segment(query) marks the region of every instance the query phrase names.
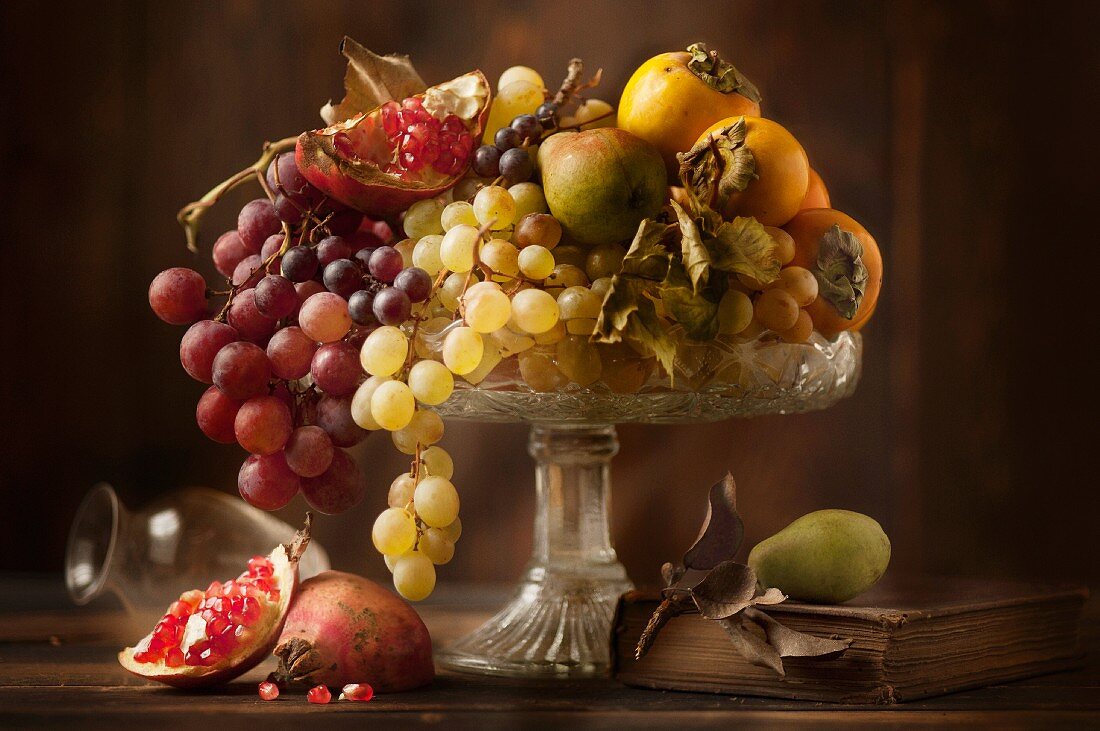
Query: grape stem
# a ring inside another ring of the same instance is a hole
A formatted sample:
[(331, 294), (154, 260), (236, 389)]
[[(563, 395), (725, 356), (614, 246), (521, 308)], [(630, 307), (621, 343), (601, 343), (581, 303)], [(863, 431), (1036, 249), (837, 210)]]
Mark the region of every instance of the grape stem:
[(580, 130), (585, 126), (610, 117), (616, 115), (616, 110), (612, 109), (612, 110), (603, 114), (578, 124), (565, 127), (558, 128), (557, 132), (576, 130)]
[(480, 249), (483, 242), (483, 238), (492, 231), (492, 227), (496, 222), (495, 218), (480, 227), (478, 231), (478, 242), (473, 251), (473, 265), (467, 273), (462, 292), (459, 297), (459, 306), (458, 311), (465, 322), (465, 295), (471, 283), (473, 275), (474, 268), (480, 269), (487, 274), (487, 278), (492, 275), (492, 270), (485, 266), (480, 259)]
[(553, 103), (560, 107), (581, 91), (598, 85), (602, 77), (602, 67), (598, 70), (588, 82), (581, 82), (583, 71), (583, 61), (578, 58), (572, 58), (568, 64), (566, 76), (557, 92), (553, 98)]
[(277, 154), (294, 148), (297, 137), (290, 137), (274, 142), (266, 142), (263, 147), (263, 152), (256, 162), (220, 183), (199, 199), (183, 207), (177, 215), (177, 219), (184, 228), (188, 250), (198, 253), (198, 237), (201, 220), (206, 211), (221, 199), (224, 194), (244, 183), (255, 176), (259, 176), (266, 193), (271, 194), (261, 177)]

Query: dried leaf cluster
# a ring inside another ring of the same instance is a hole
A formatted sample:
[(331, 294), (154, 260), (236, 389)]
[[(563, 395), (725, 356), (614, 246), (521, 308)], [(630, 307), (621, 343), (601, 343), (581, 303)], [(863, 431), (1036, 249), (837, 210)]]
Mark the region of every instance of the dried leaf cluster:
[(627, 339), (641, 343), (655, 354), (665, 371), (672, 375), (676, 349), (670, 320), (679, 324), (688, 338), (698, 341), (712, 340), (718, 333), (718, 307), (729, 286), (729, 275), (744, 274), (767, 284), (777, 278), (780, 270), (775, 241), (758, 221), (750, 217), (737, 217), (727, 222), (719, 212), (731, 195), (743, 190), (755, 175), (753, 155), (744, 144), (745, 126), (743, 118), (709, 136), (689, 152), (681, 154), (681, 181), (685, 187), (683, 203), (674, 200), (658, 218), (642, 221), (624, 259), (622, 269), (613, 278), (593, 335), (594, 341), (612, 343)]
[[(744, 536), (743, 522), (736, 508), (736, 484), (729, 473), (725, 478), (711, 487), (707, 513), (697, 539), (684, 555), (681, 564), (665, 563), (661, 568), (663, 582), (662, 601), (640, 636), (635, 651), (636, 660), (644, 656), (667, 621), (678, 614), (695, 611), (708, 619), (719, 622), (740, 654), (752, 664), (770, 668), (780, 675), (784, 674), (782, 657), (834, 657), (844, 652), (852, 642), (847, 639), (827, 639), (789, 629), (768, 615), (762, 608), (779, 604), (787, 599), (777, 588), (760, 588), (753, 568), (734, 560)], [(762, 631), (762, 638), (754, 629)]]

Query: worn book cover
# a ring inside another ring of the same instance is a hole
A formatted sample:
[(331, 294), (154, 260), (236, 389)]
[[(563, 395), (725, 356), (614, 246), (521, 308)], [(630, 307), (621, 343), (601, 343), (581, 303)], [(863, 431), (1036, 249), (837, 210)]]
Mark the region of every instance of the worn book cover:
[(694, 613), (676, 616), (664, 626), (649, 652), (640, 660), (633, 659), (636, 642), (659, 601), (657, 595), (631, 592), (621, 598), (614, 625), (611, 652), (615, 676), (626, 684), (641, 687), (853, 703), (897, 703), (1070, 668), (1081, 662), (1077, 630), (1087, 590), (1081, 587), (949, 579), (911, 579), (883, 583), (844, 605), (822, 606), (789, 601), (766, 609), (769, 615), (792, 629), (825, 637), (852, 639), (852, 646), (838, 658), (784, 658), (784, 675), (753, 665), (739, 655), (719, 624)]

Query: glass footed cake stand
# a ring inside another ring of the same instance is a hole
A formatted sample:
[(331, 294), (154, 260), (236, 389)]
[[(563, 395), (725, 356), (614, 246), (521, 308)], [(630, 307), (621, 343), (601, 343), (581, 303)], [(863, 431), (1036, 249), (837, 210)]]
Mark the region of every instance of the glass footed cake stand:
[(827, 408), (854, 391), (860, 374), (862, 341), (859, 333), (845, 333), (830, 341), (815, 332), (809, 343), (794, 345), (767, 338), (746, 342), (680, 343), (674, 383), (652, 371), (635, 394), (615, 393), (599, 381), (585, 389), (573, 384), (553, 392), (534, 393), (523, 380), (513, 358), (506, 359), (478, 386), (459, 387), (439, 411), (444, 417), (478, 421), (531, 423), (529, 451), (537, 463), (533, 554), (512, 599), (480, 628), (446, 648), (437, 658), (444, 667), (460, 671), (523, 677), (581, 677), (605, 674), (608, 668), (610, 625), (618, 597), (633, 587), (609, 540), (610, 462), (618, 450), (615, 423), (693, 423), (759, 415), (796, 413)]

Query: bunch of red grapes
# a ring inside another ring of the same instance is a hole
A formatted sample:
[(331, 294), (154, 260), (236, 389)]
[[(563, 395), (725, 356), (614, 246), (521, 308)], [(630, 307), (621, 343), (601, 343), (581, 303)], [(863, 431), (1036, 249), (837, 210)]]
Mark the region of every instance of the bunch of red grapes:
[(365, 494), (365, 479), (356, 464), (342, 449), (356, 445), (371, 433), (351, 419), (351, 397), (365, 377), (359, 358), (360, 343), (380, 324), (398, 325), (410, 317), (412, 304), (429, 298), (433, 281), (423, 269), (406, 266), (401, 252), (386, 243), (393, 239), (389, 227), (327, 198), (301, 175), (291, 152), (276, 156), (264, 176), (269, 197), (250, 201), (240, 211), (236, 229), (220, 236), (211, 251), (215, 268), (228, 279), (227, 291), (212, 291), (198, 271), (176, 267), (160, 273), (149, 286), (149, 303), (159, 318), (171, 324), (190, 325), (180, 344), (180, 360), (187, 373), (199, 382), (211, 384), (199, 400), (195, 417), (202, 432), (217, 443), (238, 443), (248, 452), (237, 481), (242, 498), (265, 511), (283, 507), (300, 491), (311, 506), (326, 514), (339, 513), (357, 504)]

